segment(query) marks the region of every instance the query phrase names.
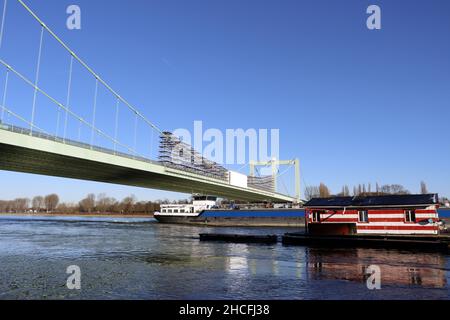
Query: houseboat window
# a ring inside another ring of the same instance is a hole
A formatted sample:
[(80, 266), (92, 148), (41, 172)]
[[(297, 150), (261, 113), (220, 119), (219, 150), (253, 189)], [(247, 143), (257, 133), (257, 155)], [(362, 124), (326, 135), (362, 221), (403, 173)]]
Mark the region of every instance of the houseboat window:
[(358, 221), (361, 222), (365, 223), (369, 222), (368, 211), (366, 210), (359, 210), (358, 213)]
[(312, 218), (313, 222), (320, 222), (320, 212), (316, 211), (313, 212), (313, 216)]
[(180, 209), (180, 213), (185, 213), (185, 209)]
[(178, 213), (178, 209), (174, 209), (174, 213)]
[(405, 210), (405, 221), (408, 222), (416, 222), (416, 218), (415, 211), (413, 210)]
[(162, 211), (161, 209), (162, 213), (166, 213), (166, 209), (162, 209)]
[(168, 213), (172, 213), (172, 209), (168, 209), (167, 211)]

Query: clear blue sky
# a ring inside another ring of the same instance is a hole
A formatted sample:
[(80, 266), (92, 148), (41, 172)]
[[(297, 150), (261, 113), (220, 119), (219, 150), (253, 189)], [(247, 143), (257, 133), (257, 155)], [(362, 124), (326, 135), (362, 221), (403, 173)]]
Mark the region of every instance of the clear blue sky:
[[(333, 192), (339, 192), (343, 184), (373, 183), (400, 183), (413, 192), (418, 192), (420, 180), (426, 181), (430, 191), (450, 197), (450, 36), (450, 2), (445, 0), (341, 0), (276, 0), (162, 0), (158, 1), (90, 0), (26, 0), (33, 10), (112, 86), (163, 129), (192, 128), (193, 120), (203, 120), (205, 128), (280, 128), (280, 157), (286, 159), (301, 158), (303, 181), (310, 185), (326, 182)], [(132, 193), (140, 199), (177, 198), (185, 195), (151, 190), (0, 171), (3, 188), (0, 199), (58, 192), (64, 201), (76, 201), (89, 192), (105, 192), (120, 199)], [(34, 80), (40, 27), (14, 0), (9, 0), (1, 57)], [(46, 35), (42, 59), (41, 85), (64, 103), (66, 97), (69, 56)], [(91, 116), (94, 82), (79, 66), (74, 66), (73, 105), (88, 120)], [(14, 103), (14, 109), (29, 120), (31, 112), (32, 92), (17, 80), (11, 80), (9, 100)], [(56, 111), (44, 98), (38, 97), (36, 122), (51, 132), (55, 131)], [(99, 124), (108, 132), (112, 131), (114, 100), (103, 92), (99, 92)], [(366, 7), (375, 3), (382, 8), (382, 30), (372, 32), (366, 28)], [(66, 27), (66, 7), (71, 4), (80, 5), (82, 12), (82, 29), (70, 31)], [(121, 126), (126, 131), (121, 138), (132, 142), (132, 119), (124, 114)], [(139, 146), (143, 153), (149, 152), (147, 139), (140, 139)], [(0, 68), (0, 91), (3, 92), (5, 70)], [(76, 124), (72, 123), (69, 136), (76, 135)], [(89, 140), (89, 131), (82, 132), (83, 140)], [(150, 136), (140, 128), (140, 137)]]

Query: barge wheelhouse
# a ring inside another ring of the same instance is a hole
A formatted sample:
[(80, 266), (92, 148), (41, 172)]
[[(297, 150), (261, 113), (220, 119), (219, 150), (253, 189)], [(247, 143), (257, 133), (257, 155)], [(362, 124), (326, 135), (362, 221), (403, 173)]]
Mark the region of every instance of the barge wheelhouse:
[(439, 231), (439, 218), (437, 210), (439, 207), (438, 194), (416, 194), (412, 195), (395, 195), (315, 198), (304, 204), (305, 210), (305, 217), (307, 229), (309, 234), (336, 235), (359, 234), (385, 234), (408, 235), (416, 234), (425, 235), (437, 235)]

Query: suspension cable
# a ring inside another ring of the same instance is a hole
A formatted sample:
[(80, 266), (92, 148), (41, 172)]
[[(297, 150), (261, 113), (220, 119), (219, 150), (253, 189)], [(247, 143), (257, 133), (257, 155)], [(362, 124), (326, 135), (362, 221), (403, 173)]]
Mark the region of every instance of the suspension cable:
[(58, 106), (57, 110), (57, 114), (56, 127), (56, 132), (55, 136), (58, 137), (59, 133), (60, 121), (60, 116), (61, 110)]
[(78, 127), (78, 133), (77, 138), (78, 136), (78, 141), (81, 141), (81, 134), (82, 122), (83, 121), (79, 120)]
[[(67, 93), (66, 106), (68, 110), (70, 107), (71, 86), (72, 82), (73, 64), (73, 56), (71, 55), (69, 71), (69, 76)], [(67, 129), (68, 117), (68, 113), (66, 110), (65, 114), (65, 118), (63, 136), (63, 141), (65, 141), (66, 137)]]
[(73, 51), (43, 22), (22, 0), (16, 0), (41, 24), (41, 26), (58, 42), (87, 70), (103, 85), (115, 96), (130, 109), (140, 117), (149, 125), (160, 133), (164, 132), (146, 118), (134, 107), (126, 100), (123, 98), (110, 86), (97, 74)]
[[(118, 131), (119, 113), (119, 105), (120, 101), (118, 98), (116, 101), (116, 107), (115, 122), (114, 139), (117, 140)], [(114, 145), (114, 152), (116, 152), (117, 146), (115, 142)]]
[(137, 131), (138, 119), (138, 115), (136, 114), (135, 113), (134, 129), (134, 150), (136, 155), (137, 141)]
[(94, 143), (94, 132), (96, 116), (97, 99), (98, 93), (98, 79), (96, 79), (95, 91), (93, 109), (92, 125), (91, 140), (91, 149)]
[(277, 176), (280, 177), (287, 173), (291, 168), (292, 167), (289, 167), (285, 168), (283, 172), (280, 173), (280, 169), (278, 169), (278, 171)]
[(290, 197), (291, 197), (291, 195), (289, 191), (284, 182), (283, 178), (280, 178), (280, 180), (285, 190), (287, 195)]
[[(34, 124), (35, 112), (36, 103), (37, 93), (38, 92), (36, 88), (38, 86), (40, 69), (41, 59), (42, 50), (43, 36), (44, 29), (42, 26), (40, 36), (40, 40), (37, 65), (35, 80), (35, 88), (33, 97), (32, 112), (31, 119), (31, 123)], [(30, 126), (30, 135), (32, 135), (33, 127), (33, 125)]]
[(6, 101), (8, 85), (9, 74), (10, 70), (8, 68), (6, 71), (6, 75), (4, 91), (3, 95), (2, 104), (2, 110), (1, 114), (0, 123), (3, 123), (5, 109), (6, 105)]
[(154, 134), (154, 130), (150, 130), (151, 132), (150, 147), (150, 160), (152, 157), (153, 144)]
[[(39, 131), (47, 135), (51, 135), (49, 133), (37, 126), (33, 124), (21, 116), (17, 114), (5, 106), (4, 105), (4, 110), (9, 114), (7, 115), (11, 115), (22, 121), (26, 124), (32, 126)], [(26, 130), (28, 129), (23, 129)]]
[(2, 20), (0, 30), (0, 49), (2, 46), (3, 40), (4, 28), (6, 16), (7, 2), (7, 0), (4, 0), (4, 5), (3, 9)]
[[(7, 64), (4, 60), (0, 58), (0, 63), (10, 70), (18, 77), (33, 88), (35, 89), (46, 97), (51, 101), (58, 106), (62, 108), (69, 113), (69, 114), (80, 122), (80, 127), (82, 123), (83, 124), (89, 127), (94, 129), (97, 133), (103, 136), (109, 140), (115, 142), (120, 146), (132, 153), (133, 151), (131, 148), (115, 140), (106, 133), (99, 129), (94, 127), (88, 122), (81, 117), (76, 114), (69, 109), (60, 102), (51, 96), (46, 92), (37, 86), (34, 85), (32, 81), (27, 78), (11, 66)], [(35, 128), (39, 128), (37, 126), (33, 125)]]

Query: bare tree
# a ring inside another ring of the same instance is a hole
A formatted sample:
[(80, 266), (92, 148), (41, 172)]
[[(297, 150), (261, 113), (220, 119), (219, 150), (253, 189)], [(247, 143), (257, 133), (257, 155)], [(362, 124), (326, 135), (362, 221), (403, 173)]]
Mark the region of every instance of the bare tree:
[(13, 210), (17, 213), (22, 213), (27, 211), (29, 207), (30, 201), (28, 198), (18, 198), (13, 201)]
[(95, 206), (95, 195), (93, 194), (88, 194), (86, 198), (82, 199), (79, 203), (79, 210), (82, 212), (86, 212), (90, 213), (94, 210)]
[(0, 204), (1, 212), (9, 213), (13, 211), (14, 209), (14, 201), (1, 201)]
[(380, 192), (383, 194), (389, 194), (393, 193), (391, 191), (391, 185), (382, 185), (380, 189)]
[(337, 195), (341, 196), (350, 196), (350, 193), (348, 185), (344, 185), (342, 188), (342, 190), (340, 194)]
[(42, 209), (43, 209), (45, 205), (44, 198), (41, 196), (35, 196), (32, 201), (32, 208), (38, 212)]
[(320, 197), (323, 198), (325, 198), (330, 197), (330, 193), (329, 189), (324, 183), (320, 183), (319, 188)]
[[(377, 182), (374, 190), (372, 193), (372, 187), (370, 183), (366, 184), (360, 184), (353, 187), (353, 196), (358, 196), (381, 195), (386, 195), (395, 194), (399, 195), (406, 194), (410, 194), (409, 190), (408, 190), (403, 186), (399, 184), (388, 184), (380, 186)], [(344, 195), (344, 192), (340, 193)], [(425, 189), (426, 191), (426, 186)]]
[(348, 185), (345, 185), (344, 189), (345, 193), (345, 196), (350, 196), (350, 191)]
[(394, 194), (407, 194), (411, 193), (403, 186), (398, 184), (395, 184), (391, 185), (391, 193)]
[(320, 196), (320, 194), (319, 187), (315, 186), (307, 186), (305, 189), (305, 196), (306, 200), (310, 200), (313, 198), (321, 197)]
[(7, 213), (9, 212), (8, 207), (8, 205), (9, 201), (5, 201), (1, 200), (0, 203), (0, 213)]
[(426, 183), (423, 181), (422, 180), (420, 184), (421, 188), (421, 194), (428, 194), (428, 191)]
[(396, 195), (409, 194), (410, 192), (403, 186), (399, 184), (393, 184), (389, 185), (382, 185), (380, 189), (380, 193), (383, 194), (387, 195), (392, 194)]
[(122, 209), (124, 213), (129, 213), (133, 212), (133, 207), (136, 202), (136, 196), (135, 198), (134, 194), (123, 199), (121, 205)]
[(108, 212), (109, 211), (111, 212), (113, 210), (114, 206), (117, 201), (113, 198), (111, 197), (107, 197), (103, 192), (101, 195), (100, 193), (97, 197), (96, 205), (95, 206), (97, 211), (104, 213)]
[(44, 201), (45, 207), (48, 213), (49, 212), (53, 212), (56, 208), (58, 206), (59, 200), (59, 196), (56, 194), (52, 194), (45, 196)]

